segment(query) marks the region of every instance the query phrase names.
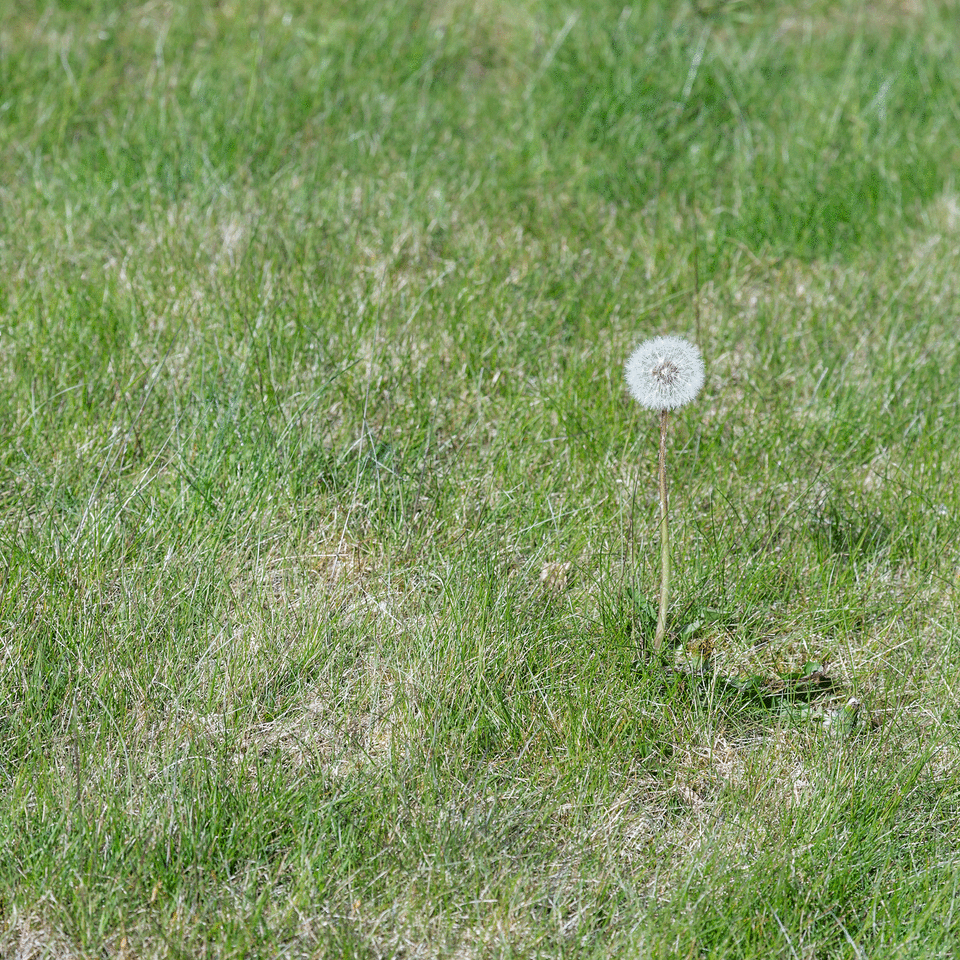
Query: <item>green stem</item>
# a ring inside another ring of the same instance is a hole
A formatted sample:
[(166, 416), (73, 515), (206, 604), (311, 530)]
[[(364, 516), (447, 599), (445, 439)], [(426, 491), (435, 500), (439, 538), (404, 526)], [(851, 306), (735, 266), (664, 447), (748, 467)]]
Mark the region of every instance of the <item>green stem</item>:
[(666, 629), (670, 569), (669, 548), (668, 501), (666, 474), (666, 441), (668, 418), (668, 410), (661, 410), (659, 457), (660, 520), (661, 557), (661, 581), (660, 598), (657, 627), (654, 643), (654, 650), (659, 653), (663, 645)]

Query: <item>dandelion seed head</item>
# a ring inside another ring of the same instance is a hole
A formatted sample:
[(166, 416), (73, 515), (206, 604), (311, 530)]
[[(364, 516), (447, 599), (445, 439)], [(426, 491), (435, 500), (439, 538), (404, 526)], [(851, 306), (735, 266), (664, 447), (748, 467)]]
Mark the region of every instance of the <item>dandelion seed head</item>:
[(684, 338), (674, 336), (658, 336), (640, 343), (625, 364), (625, 375), (628, 387), (633, 397), (643, 406), (657, 410), (668, 410), (678, 408), (692, 401), (698, 394), (704, 383), (704, 365), (699, 349)]

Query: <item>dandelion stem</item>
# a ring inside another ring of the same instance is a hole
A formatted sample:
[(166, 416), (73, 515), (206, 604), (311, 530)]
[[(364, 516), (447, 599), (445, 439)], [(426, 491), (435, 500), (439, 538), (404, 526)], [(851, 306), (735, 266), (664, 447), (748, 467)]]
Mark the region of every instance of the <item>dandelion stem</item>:
[(659, 475), (660, 503), (661, 577), (660, 598), (657, 627), (654, 643), (654, 649), (658, 654), (662, 647), (665, 635), (667, 615), (670, 566), (669, 548), (668, 503), (666, 472), (666, 441), (669, 412), (664, 408), (660, 413)]

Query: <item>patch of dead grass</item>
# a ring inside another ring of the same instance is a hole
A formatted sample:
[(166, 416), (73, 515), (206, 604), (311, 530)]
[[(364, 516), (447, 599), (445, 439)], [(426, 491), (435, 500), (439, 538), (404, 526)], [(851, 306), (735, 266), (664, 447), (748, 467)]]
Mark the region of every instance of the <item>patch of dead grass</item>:
[[(21, 914), (14, 905), (10, 905), (11, 915), (0, 922), (0, 956), (14, 960), (79, 960), (84, 955), (73, 946), (65, 935), (48, 924), (35, 912)], [(112, 953), (106, 952), (105, 956), (132, 960), (132, 954)]]
[(908, 29), (921, 29), (942, 17), (952, 16), (959, 8), (955, 0), (879, 0), (867, 3), (808, 2), (781, 6), (779, 12), (781, 19), (779, 32), (785, 35), (818, 38), (839, 32), (856, 34), (867, 31), (889, 35)]

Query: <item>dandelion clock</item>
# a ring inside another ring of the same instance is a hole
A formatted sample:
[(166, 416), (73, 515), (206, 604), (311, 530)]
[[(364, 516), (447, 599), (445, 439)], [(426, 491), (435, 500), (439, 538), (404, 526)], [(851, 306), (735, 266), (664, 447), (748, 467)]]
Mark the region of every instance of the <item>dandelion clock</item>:
[(699, 349), (687, 340), (676, 336), (660, 336), (641, 342), (625, 364), (625, 376), (630, 393), (642, 406), (660, 412), (659, 468), (661, 561), (661, 584), (657, 627), (653, 649), (659, 653), (662, 647), (666, 630), (670, 566), (669, 549), (668, 500), (666, 474), (666, 440), (669, 412), (685, 405), (695, 399), (704, 384), (704, 365)]

